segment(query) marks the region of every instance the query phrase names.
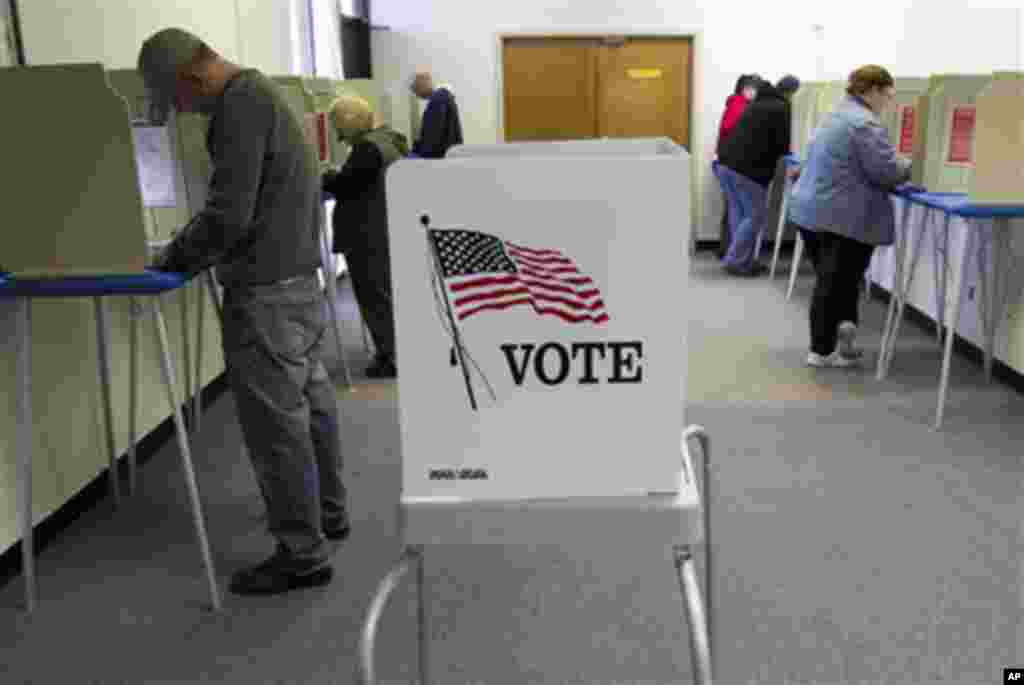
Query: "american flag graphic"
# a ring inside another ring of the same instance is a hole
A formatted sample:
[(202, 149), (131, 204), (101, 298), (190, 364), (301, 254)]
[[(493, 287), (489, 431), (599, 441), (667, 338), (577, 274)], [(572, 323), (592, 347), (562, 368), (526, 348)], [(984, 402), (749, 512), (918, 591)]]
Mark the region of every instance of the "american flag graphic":
[(609, 320), (601, 294), (592, 279), (584, 274), (570, 258), (557, 250), (528, 248), (510, 243), (488, 234), (469, 230), (431, 229), (430, 234), (438, 253), (442, 277), (447, 285), (453, 312), (460, 321), (480, 312), (501, 310), (520, 305), (529, 305), (537, 314), (555, 316), (569, 323), (583, 323), (604, 324)]

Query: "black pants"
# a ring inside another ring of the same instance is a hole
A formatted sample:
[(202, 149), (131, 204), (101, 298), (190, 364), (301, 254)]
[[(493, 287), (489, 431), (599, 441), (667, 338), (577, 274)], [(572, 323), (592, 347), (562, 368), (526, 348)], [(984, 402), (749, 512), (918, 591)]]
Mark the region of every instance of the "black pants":
[(799, 232), (804, 244), (804, 251), (811, 263), (815, 273), (817, 275), (820, 255), (819, 254), (819, 244), (817, 231), (807, 229), (792, 222), (787, 223), (796, 228)]
[(811, 351), (821, 355), (829, 355), (834, 351), (837, 341), (837, 328), (842, 321), (859, 322), (858, 310), (860, 287), (870, 262), (874, 247), (827, 231), (818, 231), (817, 236), (816, 282), (810, 310)]
[(354, 294), (372, 338), (378, 359), (392, 364), (396, 363), (395, 352), (395, 329), (390, 276), (390, 261), (386, 254), (356, 251), (345, 254), (352, 282)]

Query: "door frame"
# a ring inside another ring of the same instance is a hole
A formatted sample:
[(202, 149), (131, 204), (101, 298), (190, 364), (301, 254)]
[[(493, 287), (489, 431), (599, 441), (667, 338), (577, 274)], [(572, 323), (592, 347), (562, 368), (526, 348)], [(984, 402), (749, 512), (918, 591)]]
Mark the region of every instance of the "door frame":
[(691, 213), (691, 232), (698, 232), (700, 219), (703, 215), (704, 195), (701, 191), (704, 175), (700, 171), (704, 169), (703, 120), (703, 77), (704, 30), (697, 26), (687, 27), (671, 30), (661, 27), (631, 27), (618, 30), (614, 26), (598, 27), (561, 28), (557, 31), (546, 29), (531, 30), (522, 28), (501, 30), (495, 33), (495, 100), (497, 104), (496, 119), (496, 142), (505, 143), (504, 53), (503, 48), (505, 39), (534, 38), (547, 39), (598, 39), (611, 36), (629, 39), (690, 39), (689, 105)]

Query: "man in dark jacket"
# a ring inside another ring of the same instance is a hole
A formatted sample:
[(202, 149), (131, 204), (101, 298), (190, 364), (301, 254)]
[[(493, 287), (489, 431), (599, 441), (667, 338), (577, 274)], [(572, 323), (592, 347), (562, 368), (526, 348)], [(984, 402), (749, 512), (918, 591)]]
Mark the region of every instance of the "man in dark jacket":
[[(721, 119), (715, 153), (716, 159), (712, 167), (717, 179), (718, 177), (718, 163), (717, 158), (721, 151), (722, 145), (737, 124), (749, 102), (756, 98), (757, 86), (763, 78), (756, 74), (744, 74), (739, 77), (734, 88), (734, 94), (727, 99), (725, 109)], [(731, 239), (731, 233), (729, 221), (729, 208), (732, 203), (729, 197), (730, 190), (724, 181), (719, 178), (725, 200), (720, 229), (720, 238), (718, 252), (719, 259), (724, 258), (727, 253)]]
[(414, 156), (424, 158), (443, 158), (449, 148), (464, 143), (458, 107), (454, 95), (445, 87), (434, 88), (431, 72), (423, 70), (416, 73), (411, 84), (413, 93), (428, 103), (424, 112), (419, 139), (415, 142), (412, 152)]
[(340, 137), (351, 145), (351, 152), (340, 172), (329, 172), (323, 176), (323, 189), (335, 196), (339, 203), (333, 214), (334, 251), (343, 254), (350, 271), (354, 293), (371, 334), (376, 350), (375, 362), (365, 371), (369, 378), (392, 378), (396, 376), (395, 331), (391, 287), (385, 176), (388, 166), (408, 154), (407, 138), (376, 120), (369, 104), (359, 97), (346, 96), (337, 100), (333, 109), (335, 125)]
[(317, 350), (326, 329), (324, 301), (315, 272), (319, 266), (317, 170), (313, 152), (305, 141), (301, 124), (274, 83), (256, 70), (244, 69), (223, 59), (196, 36), (179, 29), (164, 29), (144, 42), (137, 63), (151, 95), (183, 112), (197, 112), (210, 118), (207, 142), (214, 167), (206, 206), (157, 258), (156, 268), (195, 275), (213, 265), (224, 289), (222, 332), (224, 357), (242, 431), (266, 506), (269, 531), (277, 540), (277, 552), (265, 562), (233, 574), (231, 591), (241, 594), (266, 594), (328, 583), (333, 575), (327, 539), (344, 539), (349, 530), (343, 486), (336, 393)]
[(789, 99), (799, 87), (799, 80), (793, 76), (785, 76), (776, 87), (767, 82), (761, 82), (755, 99), (745, 110), (736, 126), (723, 145), (719, 156), (720, 172), (734, 190), (735, 216), (730, 212), (733, 240), (723, 262), (726, 271), (734, 275), (755, 276), (765, 271), (764, 267), (756, 262), (755, 248), (758, 236), (763, 229), (767, 213), (767, 190), (773, 179), (779, 159), (789, 153), (791, 145), (791, 111)]

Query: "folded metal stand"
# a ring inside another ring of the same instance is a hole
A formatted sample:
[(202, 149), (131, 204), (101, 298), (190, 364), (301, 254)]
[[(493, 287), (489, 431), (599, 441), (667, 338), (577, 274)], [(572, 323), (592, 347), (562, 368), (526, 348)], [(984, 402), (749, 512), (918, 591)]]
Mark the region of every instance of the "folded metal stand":
[[(713, 585), (712, 548), (710, 518), (710, 440), (705, 430), (699, 426), (690, 426), (683, 432), (682, 445), (684, 473), (695, 474), (688, 446), (689, 440), (696, 439), (701, 443), (703, 460), (703, 487), (700, 492), (705, 553), (705, 598), (703, 602), (690, 544), (673, 545), (673, 558), (683, 603), (685, 619), (689, 629), (691, 657), (696, 681), (700, 685), (711, 685), (713, 669)], [(406, 545), (397, 561), (380, 583), (373, 597), (362, 629), (359, 651), (359, 682), (365, 685), (374, 685), (378, 682), (375, 669), (376, 636), (380, 621), (389, 599), (405, 577), (415, 568), (416, 577), (419, 685), (430, 685), (429, 625), (423, 545)]]

